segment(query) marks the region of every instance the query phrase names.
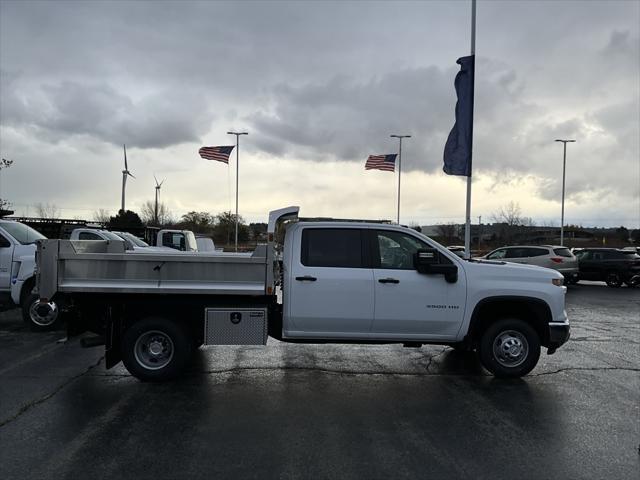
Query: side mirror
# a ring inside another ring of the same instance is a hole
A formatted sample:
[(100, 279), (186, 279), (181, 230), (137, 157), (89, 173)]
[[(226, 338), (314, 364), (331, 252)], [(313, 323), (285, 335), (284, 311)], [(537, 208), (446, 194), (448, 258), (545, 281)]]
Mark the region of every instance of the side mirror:
[(441, 262), (441, 257), (439, 251), (436, 249), (431, 248), (427, 249), (422, 249), (417, 251), (414, 258), (415, 269), (420, 273), (429, 274), (443, 274), (447, 283), (456, 283), (458, 278), (458, 267), (454, 264)]
[(436, 265), (440, 263), (440, 254), (436, 249), (432, 248), (426, 249), (421, 249), (416, 252), (414, 259), (414, 266), (419, 273), (429, 273), (431, 266)]

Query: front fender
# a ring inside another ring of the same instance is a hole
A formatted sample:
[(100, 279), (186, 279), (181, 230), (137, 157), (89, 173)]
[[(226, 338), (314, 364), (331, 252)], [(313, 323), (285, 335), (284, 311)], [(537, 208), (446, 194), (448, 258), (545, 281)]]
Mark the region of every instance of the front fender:
[(20, 304), (23, 294), (24, 288), (32, 289), (34, 285), (35, 271), (35, 262), (33, 257), (23, 256), (18, 259), (18, 261), (13, 262), (11, 280), (11, 296), (12, 300), (16, 305)]

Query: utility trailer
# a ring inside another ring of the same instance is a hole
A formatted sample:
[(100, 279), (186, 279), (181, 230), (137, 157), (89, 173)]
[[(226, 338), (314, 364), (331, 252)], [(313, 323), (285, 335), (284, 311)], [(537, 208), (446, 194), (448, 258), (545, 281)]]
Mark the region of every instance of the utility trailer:
[(569, 338), (569, 325), (564, 306), (565, 288), (560, 274), (548, 269), (497, 262), (472, 262), (463, 260), (429, 238), (406, 227), (383, 222), (322, 220), (298, 221), (298, 206), (270, 212), (267, 232), (268, 242), (249, 254), (125, 254), (123, 241), (96, 241), (40, 240), (37, 255), (37, 286), (42, 310), (54, 301), (67, 311), (69, 334), (87, 330), (97, 333), (106, 347), (106, 368), (110, 368), (122, 360), (131, 373), (142, 380), (161, 381), (181, 374), (194, 350), (202, 345), (266, 345), (268, 336), (282, 341), (314, 343), (398, 343), (418, 347), (424, 344), (441, 344), (477, 350), (484, 366), (498, 376), (523, 376), (537, 364), (541, 345), (552, 353)]

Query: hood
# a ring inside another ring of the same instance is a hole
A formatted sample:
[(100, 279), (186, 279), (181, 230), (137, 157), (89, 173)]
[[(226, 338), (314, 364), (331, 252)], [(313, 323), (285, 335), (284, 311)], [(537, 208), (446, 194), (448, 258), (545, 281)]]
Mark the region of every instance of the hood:
[(501, 276), (539, 278), (563, 278), (563, 275), (555, 270), (534, 265), (515, 263), (500, 261), (486, 260), (480, 258), (467, 261), (465, 267), (489, 274), (493, 274)]

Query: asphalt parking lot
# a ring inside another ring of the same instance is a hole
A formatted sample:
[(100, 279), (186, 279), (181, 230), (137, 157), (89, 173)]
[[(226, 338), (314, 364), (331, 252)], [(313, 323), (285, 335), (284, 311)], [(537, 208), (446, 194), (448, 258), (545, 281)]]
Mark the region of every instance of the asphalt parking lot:
[(85, 478), (401, 478), (636, 479), (640, 471), (640, 289), (610, 289), (597, 282), (570, 287), (566, 302), (572, 325), (572, 339), (553, 356), (542, 355), (536, 370), (519, 381), (495, 380), (482, 370), (473, 354), (462, 354), (440, 347), (290, 345), (271, 341), (269, 347), (217, 347), (200, 351), (187, 376), (178, 382), (158, 385), (138, 382), (121, 367), (105, 371), (102, 348), (80, 349), (77, 339), (62, 344), (63, 331), (38, 334), (25, 330), (16, 311), (0, 313), (0, 479)]

